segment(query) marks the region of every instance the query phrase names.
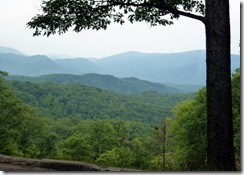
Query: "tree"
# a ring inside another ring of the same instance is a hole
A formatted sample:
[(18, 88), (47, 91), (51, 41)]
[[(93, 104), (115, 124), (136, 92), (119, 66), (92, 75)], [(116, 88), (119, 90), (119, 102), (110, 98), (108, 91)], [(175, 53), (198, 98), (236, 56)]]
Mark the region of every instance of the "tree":
[(183, 170), (205, 170), (206, 166), (205, 159), (206, 161), (206, 142), (207, 138), (206, 129), (206, 88), (202, 88), (197, 94), (194, 100), (187, 100), (177, 105), (173, 111), (174, 119), (173, 117), (172, 121), (169, 126), (169, 130), (171, 134), (169, 141), (171, 146), (172, 157), (174, 157), (174, 162), (176, 169)]
[[(168, 128), (167, 132), (171, 132), (168, 141), (172, 150), (172, 156), (174, 159), (175, 169), (198, 170), (205, 170), (205, 163), (206, 153), (205, 151), (207, 146), (206, 121), (207, 123), (206, 104), (206, 89), (202, 88), (197, 94), (194, 100), (187, 100), (179, 104), (174, 108), (173, 113), (174, 116)], [(240, 170), (240, 69), (237, 69), (235, 73), (232, 76), (232, 93), (233, 103), (234, 135), (234, 144), (237, 169)]]
[(76, 133), (63, 142), (63, 144), (61, 144), (61, 148), (56, 158), (69, 160), (84, 161), (92, 161), (92, 148), (88, 140), (81, 134)]
[(207, 145), (207, 159), (210, 170), (235, 170), (233, 139), (232, 105), (231, 92), (230, 52), (230, 30), (229, 7), (229, 0), (205, 0), (205, 4), (202, 0), (112, 0), (50, 0), (43, 1), (42, 8), (43, 13), (36, 16), (28, 23), (28, 27), (35, 29), (34, 36), (42, 35), (61, 34), (67, 32), (70, 27), (74, 26), (74, 31), (79, 32), (84, 29), (95, 29), (93, 30), (105, 29), (112, 21), (123, 24), (126, 16), (130, 22), (139, 21), (145, 21), (151, 24), (151, 26), (162, 25), (169, 25), (173, 24), (173, 19), (177, 19), (181, 16), (188, 17), (202, 22), (205, 26), (206, 33), (207, 89), (207, 136), (208, 140)]
[(20, 100), (16, 98), (14, 94), (4, 83), (2, 77), (7, 75), (7, 73), (2, 71), (0, 71), (0, 124), (0, 154), (11, 155), (13, 155), (17, 156), (21, 155), (21, 151), (19, 149), (20, 134), (19, 130), (20, 130), (23, 123), (23, 119), (25, 118), (26, 113), (25, 109), (26, 107)]
[(0, 78), (1, 78), (8, 75), (9, 74), (5, 71), (0, 70)]
[(25, 118), (22, 119), (22, 123), (21, 128), (17, 130), (20, 134), (20, 137), (19, 146), (23, 154), (22, 156), (24, 157), (35, 158), (52, 158), (55, 154), (56, 156), (56, 149), (57, 139), (56, 135), (52, 132), (52, 128), (49, 125), (50, 119), (46, 118), (40, 116), (39, 112), (35, 109), (31, 107), (26, 105), (25, 109), (24, 107), (25, 113)]
[[(174, 169), (169, 166), (170, 163), (166, 159), (167, 152), (171, 152), (170, 150), (172, 147), (172, 145), (168, 146), (168, 138), (170, 134), (168, 132), (168, 127), (170, 122), (171, 124), (171, 118), (164, 117), (162, 126), (156, 127), (152, 138), (151, 148), (156, 155), (152, 161), (152, 168), (167, 171), (165, 170)], [(168, 148), (169, 146), (169, 149), (165, 149)]]
[(106, 153), (101, 154), (99, 158), (97, 160), (96, 158), (96, 163), (97, 163), (104, 166), (106, 165), (109, 166), (122, 167), (129, 168), (127, 167), (132, 167), (132, 163), (135, 159), (132, 155), (132, 151), (127, 147), (122, 146), (118, 148), (114, 148), (105, 152)]
[(234, 145), (235, 151), (236, 163), (237, 169), (240, 169), (240, 137), (241, 139), (240, 132), (240, 113), (241, 109), (240, 108), (240, 68), (238, 68), (234, 74), (232, 76), (232, 91), (233, 109), (233, 119), (234, 137)]
[(91, 143), (92, 147), (93, 145), (94, 156), (95, 160), (97, 158), (103, 153), (115, 146), (118, 145), (118, 137), (116, 136), (116, 132), (111, 124), (106, 120), (97, 120), (96, 123), (95, 121), (91, 127), (91, 134), (89, 139)]
[(12, 91), (11, 87), (8, 87), (2, 77), (6, 76), (9, 74), (3, 71), (0, 71), (0, 134), (0, 154), (16, 156), (35, 158), (51, 157), (55, 152), (56, 141), (55, 136), (48, 125), (48, 119), (40, 116), (39, 112), (34, 108), (25, 104), (19, 99), (15, 95), (17, 91)]

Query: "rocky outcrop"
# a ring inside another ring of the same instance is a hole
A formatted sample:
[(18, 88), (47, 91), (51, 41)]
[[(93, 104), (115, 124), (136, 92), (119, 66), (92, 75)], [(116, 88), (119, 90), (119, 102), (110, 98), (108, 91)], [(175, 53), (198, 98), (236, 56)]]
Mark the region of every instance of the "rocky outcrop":
[(21, 158), (17, 157), (0, 155), (0, 171), (111, 171), (115, 172), (122, 171), (134, 172), (140, 170), (130, 169), (121, 168), (109, 167), (105, 168), (93, 164), (83, 163), (85, 162), (71, 161), (58, 160), (44, 159), (40, 160), (36, 159)]

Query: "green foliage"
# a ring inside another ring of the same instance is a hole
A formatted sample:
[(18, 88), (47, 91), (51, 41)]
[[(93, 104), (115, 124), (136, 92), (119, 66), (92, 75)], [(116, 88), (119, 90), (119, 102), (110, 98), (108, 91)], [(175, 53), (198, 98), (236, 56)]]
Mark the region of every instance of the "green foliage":
[(66, 140), (60, 145), (60, 149), (56, 157), (56, 158), (64, 160), (88, 161), (87, 162), (91, 161), (92, 156), (92, 147), (91, 145), (85, 136), (79, 133), (73, 135)]
[(5, 71), (0, 70), (0, 76), (1, 78), (7, 76), (9, 74)]
[(175, 158), (178, 165), (174, 165), (181, 170), (199, 170), (203, 169), (205, 165), (206, 153), (205, 151), (206, 147), (206, 93), (205, 89), (201, 89), (193, 101), (186, 101), (176, 107), (173, 112), (175, 117), (170, 126), (169, 131), (172, 135), (173, 139), (171, 144), (173, 145), (172, 156)]
[(20, 148), (22, 151), (24, 157), (37, 158), (43, 158), (43, 157), (47, 158), (52, 157), (53, 154), (55, 154), (56, 144), (56, 136), (52, 133), (52, 129), (49, 125), (49, 120), (46, 118), (40, 117), (40, 116), (37, 111), (31, 108), (31, 107), (27, 107), (29, 108), (24, 110), (26, 110), (26, 114), (24, 120), (23, 118), (23, 123), (20, 130)]
[(146, 145), (141, 141), (137, 138), (136, 138), (131, 141), (127, 141), (126, 145), (114, 148), (100, 155), (100, 157), (96, 160), (96, 164), (97, 163), (104, 166), (127, 167), (126, 168), (149, 169), (149, 165), (151, 157), (150, 151), (148, 151)]
[[(153, 131), (151, 126), (147, 124), (143, 124), (130, 121), (114, 120), (99, 120), (95, 121), (89, 120), (81, 120), (74, 122), (76, 120), (71, 118), (66, 118), (70, 129), (70, 136), (64, 137), (60, 140), (58, 152), (54, 158), (56, 159), (75, 160), (88, 162), (92, 163), (96, 163), (103, 166), (109, 166), (139, 168), (145, 169), (149, 163), (151, 156), (146, 148), (148, 146), (143, 142), (151, 137)], [(54, 128), (55, 131), (59, 131), (55, 128), (61, 123), (58, 121), (64, 120), (64, 118), (57, 120), (57, 124)], [(143, 134), (137, 132), (139, 131), (143, 132)], [(137, 126), (135, 130), (135, 126)]]
[(101, 155), (100, 156), (96, 161), (96, 163), (103, 166), (107, 166), (122, 167), (126, 168), (131, 167), (132, 157), (132, 153), (129, 147), (122, 147), (124, 146), (117, 148), (113, 148), (113, 149), (106, 152)]
[(91, 140), (91, 144), (93, 148), (93, 150), (95, 150), (94, 154), (95, 158), (99, 157), (101, 154), (112, 148), (117, 146), (119, 141), (117, 135), (116, 137), (116, 132), (110, 122), (102, 120), (97, 120), (97, 121), (93, 123), (91, 127), (91, 131), (92, 131), (89, 139)]
[(240, 93), (240, 68), (239, 68), (235, 70), (237, 72), (232, 75), (232, 99), (233, 105), (233, 118), (234, 136), (234, 142), (235, 152), (236, 162), (238, 169), (240, 166), (240, 137), (241, 139), (240, 130), (241, 127), (240, 122)]
[[(187, 94), (171, 95), (162, 95), (150, 93), (144, 93), (133, 96), (127, 96), (104, 90), (98, 88), (90, 87), (79, 84), (66, 84), (44, 83), (36, 84), (28, 82), (8, 81), (12, 88), (16, 93), (16, 95), (26, 103), (34, 107), (38, 108), (41, 113), (46, 116), (50, 116), (54, 118), (58, 118), (68, 116), (80, 116), (80, 119), (108, 119), (106, 118), (114, 119), (116, 118), (125, 120), (146, 122), (152, 124), (157, 124), (163, 115), (170, 115), (170, 111), (176, 103), (188, 98)], [(150, 95), (152, 97), (147, 99)]]
[(178, 94), (161, 94), (154, 91), (146, 91), (139, 94), (131, 95), (135, 98), (140, 101), (146, 102), (152, 104), (159, 105), (164, 108), (168, 108), (170, 110), (178, 103), (180, 103), (185, 100), (190, 99), (188, 100), (193, 99), (196, 94), (196, 93)]
[[(120, 153), (121, 153), (120, 150), (121, 149), (115, 148), (106, 152), (101, 155), (100, 156), (96, 161), (96, 163), (103, 166), (108, 165), (110, 165), (116, 167), (120, 167), (121, 165), (121, 160), (120, 160), (122, 157)], [(125, 151), (122, 152), (125, 153)], [(127, 161), (128, 163), (128, 160)]]
[[(173, 19), (178, 19), (180, 15), (188, 16), (189, 18), (189, 13), (184, 13), (193, 11), (197, 13), (204, 14), (204, 5), (202, 1), (190, 0), (179, 1), (179, 0), (162, 1), (154, 0), (116, 0), (112, 1), (106, 0), (102, 1), (88, 0), (75, 0), (71, 1), (55, 0), (50, 0), (48, 1), (43, 1), (41, 9), (43, 13), (39, 14), (32, 18), (32, 21), (28, 22), (27, 25), (29, 27), (35, 29), (34, 36), (43, 34), (48, 36), (55, 33), (62, 34), (66, 32), (69, 28), (73, 26), (73, 31), (79, 32), (84, 29), (94, 29), (92, 30), (106, 29), (108, 25), (112, 22), (123, 24), (125, 21), (126, 16), (131, 23), (144, 21), (149, 23), (151, 26), (162, 25), (168, 25), (173, 24)], [(191, 17), (197, 18), (198, 16), (192, 14)], [(184, 12), (180, 11), (181, 8)]]
[[(51, 156), (55, 148), (55, 139), (52, 135), (51, 129), (48, 125), (48, 120), (40, 116), (36, 110), (29, 106), (23, 103), (20, 99), (16, 98), (14, 92), (10, 90), (1, 77), (0, 79), (0, 134), (0, 154), (20, 156), (35, 158), (47, 157)], [(7, 75), (6, 73), (3, 74)]]
[[(168, 141), (167, 141), (170, 146), (166, 147), (170, 148), (171, 160), (173, 159), (173, 169), (177, 170), (206, 170), (206, 155), (207, 137), (206, 124), (207, 120), (206, 107), (206, 92), (205, 87), (199, 91), (194, 100), (189, 100), (177, 105), (173, 111), (174, 118), (172, 120), (167, 130), (168, 134), (170, 134)], [(240, 69), (237, 69), (232, 78), (232, 86), (233, 108), (234, 132), (234, 139), (235, 153), (237, 168), (240, 169)]]
[[(92, 88), (77, 84), (64, 85), (49, 83), (39, 84), (35, 84), (28, 82), (19, 82), (15, 81), (9, 82), (11, 88), (6, 85), (6, 81), (0, 78), (0, 154), (12, 155), (39, 159), (44, 158), (61, 159), (83, 161), (100, 165), (105, 167), (110, 166), (141, 169), (158, 171), (183, 170), (205, 170), (206, 160), (206, 92), (205, 88), (201, 89), (197, 94), (183, 95), (161, 95), (155, 92), (147, 92), (129, 97), (96, 88)], [(234, 124), (234, 141), (237, 167), (240, 168), (240, 71), (238, 68), (236, 72), (232, 77), (233, 108)], [(169, 115), (163, 115), (170, 113), (158, 113), (159, 109), (165, 107), (168, 111), (176, 105), (172, 112), (173, 118)], [(25, 104), (14, 95), (16, 94), (24, 100), (37, 108), (34, 108)], [(50, 117), (40, 117), (46, 113)], [(54, 113), (57, 117), (50, 118)], [(150, 118), (143, 118), (146, 114)], [(83, 112), (79, 111), (82, 106)], [(14, 93), (10, 89), (15, 89)], [(168, 116), (163, 120), (163, 116)], [(153, 121), (153, 117), (158, 118)], [(75, 113), (78, 109), (79, 113)]]
[(25, 107), (21, 102), (20, 100), (15, 97), (13, 92), (8, 90), (7, 86), (3, 84), (3, 82), (1, 78), (0, 79), (0, 124), (1, 122), (0, 129), (0, 154), (5, 154), (20, 155), (21, 153), (18, 147), (20, 139), (20, 134), (18, 130), (19, 129), (21, 128), (22, 122), (25, 116)]

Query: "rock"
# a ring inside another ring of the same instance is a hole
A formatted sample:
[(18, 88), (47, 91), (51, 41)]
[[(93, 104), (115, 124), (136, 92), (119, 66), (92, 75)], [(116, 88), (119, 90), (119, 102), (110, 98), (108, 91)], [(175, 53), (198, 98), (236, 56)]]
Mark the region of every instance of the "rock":
[(43, 160), (34, 159), (24, 158), (9, 156), (0, 155), (0, 171), (56, 171), (106, 171), (116, 172), (123, 171), (132, 172), (139, 171), (141, 170), (131, 169), (121, 168), (111, 167), (103, 168), (96, 165), (77, 161), (54, 160), (48, 159), (41, 159)]

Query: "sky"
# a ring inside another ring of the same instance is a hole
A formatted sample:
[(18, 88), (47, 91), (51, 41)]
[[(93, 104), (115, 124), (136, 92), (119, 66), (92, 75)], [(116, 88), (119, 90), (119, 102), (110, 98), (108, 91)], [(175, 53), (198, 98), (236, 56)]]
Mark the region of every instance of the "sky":
[[(72, 31), (72, 30), (62, 35), (52, 35), (49, 37), (43, 36), (33, 37), (34, 30), (26, 27), (26, 23), (31, 20), (32, 17), (39, 13), (41, 0), (0, 0), (0, 20), (1, 24), (0, 31), (0, 46), (11, 47), (16, 49), (28, 55), (44, 54), (61, 54), (76, 57), (93, 57), (100, 58), (123, 52), (131, 51), (135, 51), (147, 53), (173, 53), (201, 49), (205, 49), (205, 32), (204, 25), (200, 22), (196, 20), (184, 17), (180, 17), (172, 26), (163, 26), (151, 27), (146, 22), (132, 24), (128, 22), (123, 25), (116, 24), (112, 24), (105, 30), (96, 31), (92, 30), (84, 30), (78, 33)], [(239, 44), (240, 40), (240, 0), (229, 0), (230, 2), (231, 39), (231, 52), (234, 54), (239, 54), (240, 52)]]

